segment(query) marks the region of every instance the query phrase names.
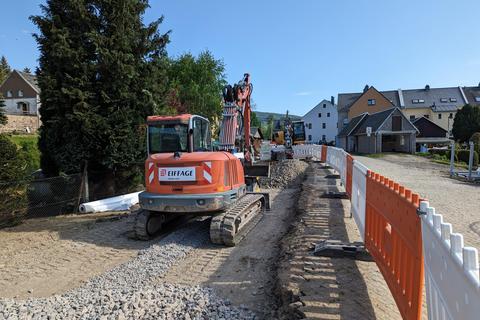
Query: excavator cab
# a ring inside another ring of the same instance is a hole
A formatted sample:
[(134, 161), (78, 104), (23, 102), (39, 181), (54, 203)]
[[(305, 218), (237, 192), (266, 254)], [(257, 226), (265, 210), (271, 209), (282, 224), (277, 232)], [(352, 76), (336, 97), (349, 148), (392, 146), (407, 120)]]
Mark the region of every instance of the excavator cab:
[(208, 151), (212, 151), (212, 147), (210, 125), (208, 119), (197, 115), (184, 114), (179, 116), (152, 116), (147, 118), (148, 132), (148, 154), (169, 153), (176, 153)]

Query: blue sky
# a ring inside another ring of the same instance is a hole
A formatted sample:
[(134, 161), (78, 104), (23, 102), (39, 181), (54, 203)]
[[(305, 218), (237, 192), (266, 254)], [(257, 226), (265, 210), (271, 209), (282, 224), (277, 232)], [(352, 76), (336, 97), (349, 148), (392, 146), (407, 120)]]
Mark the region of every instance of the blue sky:
[[(480, 34), (478, 20), (480, 0), (404, 0), (400, 1), (370, 0), (303, 0), (291, 1), (257, 0), (231, 1), (209, 0), (205, 1), (187, 0), (150, 0), (151, 6), (145, 17), (146, 23), (164, 14), (165, 18), (162, 30), (173, 30), (167, 52), (173, 56), (189, 51), (195, 54), (207, 49), (225, 62), (228, 81), (233, 82), (239, 81), (244, 72), (250, 72), (254, 83), (253, 97), (259, 111), (286, 112), (302, 115), (324, 98), (336, 97), (339, 92), (357, 92), (362, 90), (365, 84), (373, 85), (380, 90), (418, 88), (429, 84), (433, 87), (442, 86), (477, 85), (480, 81)], [(5, 55), (13, 68), (33, 67), (37, 65), (38, 51), (31, 35), (36, 29), (28, 19), (29, 15), (39, 13), (40, 0), (17, 0), (3, 2), (0, 23), (0, 55)]]

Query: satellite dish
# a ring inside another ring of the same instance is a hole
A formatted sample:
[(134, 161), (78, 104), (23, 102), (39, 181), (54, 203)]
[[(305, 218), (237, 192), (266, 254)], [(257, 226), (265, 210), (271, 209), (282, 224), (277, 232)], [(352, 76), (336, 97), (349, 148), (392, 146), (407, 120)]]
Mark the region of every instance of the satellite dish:
[(372, 132), (372, 127), (366, 127), (366, 133), (368, 137), (370, 137)]

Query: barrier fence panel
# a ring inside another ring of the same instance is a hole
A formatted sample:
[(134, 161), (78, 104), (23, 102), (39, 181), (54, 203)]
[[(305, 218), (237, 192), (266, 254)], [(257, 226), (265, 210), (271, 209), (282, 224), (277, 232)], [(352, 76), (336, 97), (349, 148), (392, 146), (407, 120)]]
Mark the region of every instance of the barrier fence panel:
[(352, 180), (353, 162), (353, 158), (350, 154), (346, 153), (346, 182), (345, 186), (346, 192), (348, 195), (351, 200), (352, 192)]
[(353, 163), (352, 176), (352, 185), (351, 208), (353, 217), (360, 232), (363, 241), (365, 238), (364, 234), (365, 232), (365, 220), (366, 198), (366, 183), (367, 167), (366, 167), (358, 161), (354, 159)]
[(342, 149), (337, 148), (333, 147), (328, 147), (327, 156), (327, 164), (333, 167), (340, 175), (342, 183), (345, 187), (346, 181), (346, 161), (347, 153)]
[(448, 223), (444, 223), (442, 215), (435, 213), (435, 209), (429, 206), (428, 202), (422, 201), (420, 205), (420, 210), (427, 213), (421, 217), (425, 269), (426, 299), (429, 319), (480, 319), (480, 291), (478, 255), (477, 249), (463, 246), (463, 235), (456, 233), (452, 233), (452, 226)]
[(321, 157), (321, 161), (326, 163), (327, 161), (327, 149), (328, 149), (326, 145), (322, 145), (321, 148), (322, 146)]
[(366, 206), (365, 246), (373, 257), (381, 272), (395, 300), (403, 319), (421, 319), (423, 277), (423, 267), (421, 225), (417, 210), (419, 203), (419, 196), (389, 179), (374, 172), (367, 171)]

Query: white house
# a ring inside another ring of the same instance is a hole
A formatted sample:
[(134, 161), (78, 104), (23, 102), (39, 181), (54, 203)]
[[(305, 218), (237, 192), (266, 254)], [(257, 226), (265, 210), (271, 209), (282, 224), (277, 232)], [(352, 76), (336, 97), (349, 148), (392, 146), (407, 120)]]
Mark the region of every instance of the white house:
[(337, 107), (333, 96), (330, 101), (324, 99), (301, 118), (305, 122), (306, 134), (306, 143), (334, 142), (337, 132), (337, 122), (338, 116)]

